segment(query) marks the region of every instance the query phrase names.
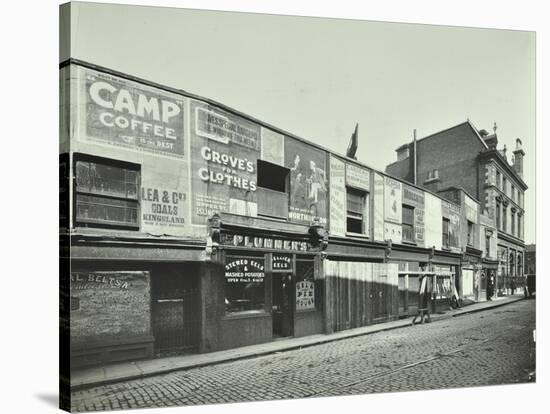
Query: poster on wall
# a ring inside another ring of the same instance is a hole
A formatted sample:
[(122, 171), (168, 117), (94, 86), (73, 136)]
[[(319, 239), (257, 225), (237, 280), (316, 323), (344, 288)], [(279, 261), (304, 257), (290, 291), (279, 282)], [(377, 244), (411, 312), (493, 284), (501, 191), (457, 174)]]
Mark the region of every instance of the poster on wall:
[(186, 191), (186, 182), (185, 177), (175, 177), (171, 174), (163, 174), (150, 172), (144, 169), (142, 175), (141, 200), (141, 230), (146, 233), (157, 235), (171, 235), (178, 236), (185, 235), (186, 227), (188, 224), (188, 195)]
[(478, 205), (474, 200), (469, 197), (465, 195), (465, 211), (466, 219), (469, 221), (477, 224), (478, 222)]
[(378, 241), (384, 241), (384, 177), (376, 172), (374, 175), (374, 190), (373, 192), (374, 200), (373, 204), (374, 208), (374, 221), (373, 225), (374, 239)]
[(348, 163), (346, 163), (346, 185), (351, 187), (369, 192), (370, 190), (370, 172), (368, 169)]
[(261, 140), (262, 148), (261, 152), (262, 160), (270, 162), (277, 165), (284, 166), (284, 137), (283, 135), (266, 128), (262, 127), (261, 130)]
[(88, 69), (80, 69), (79, 76), (81, 105), (83, 129), (79, 134), (82, 138), (110, 145), (177, 157), (184, 157), (184, 97), (175, 94), (112, 75)]
[(461, 221), (460, 206), (444, 201), (442, 201), (442, 215), (449, 219), (449, 247), (451, 251), (456, 252), (461, 252), (460, 231), (461, 227), (460, 225)]
[(315, 285), (313, 281), (305, 280), (296, 283), (296, 310), (312, 309), (315, 308), (315, 302), (314, 289)]
[(440, 250), (442, 245), (443, 217), (442, 203), (441, 199), (429, 193), (425, 193), (425, 247), (435, 247), (435, 249)]
[(411, 186), (403, 185), (402, 200), (404, 204), (414, 207), (414, 235), (417, 246), (423, 247), (425, 244), (425, 203), (424, 192)]
[(249, 216), (257, 216), (256, 175), (257, 161), (260, 157), (261, 142), (259, 125), (210, 105), (193, 99), (190, 103), (191, 115), (191, 169), (192, 203), (192, 219), (194, 224), (205, 224), (208, 217), (215, 213), (226, 212)]
[(330, 234), (337, 236), (345, 236), (346, 230), (346, 196), (344, 162), (331, 155), (330, 158)]
[(290, 204), (289, 219), (293, 222), (305, 224), (310, 224), (314, 218), (318, 218), (321, 224), (327, 225), (328, 186), (329, 186), (326, 170), (326, 154), (321, 150), (314, 148), (310, 145), (289, 137), (285, 137), (285, 166), (290, 169)]
[(401, 182), (400, 182), (389, 177), (385, 177), (384, 186), (384, 217), (385, 221), (387, 221), (398, 224), (401, 224), (402, 218), (402, 195)]
[(71, 342), (75, 344), (93, 340), (93, 341), (115, 339), (126, 336), (146, 335), (150, 333), (150, 300), (149, 271), (113, 271), (111, 272), (71, 272), (70, 279), (70, 328)]

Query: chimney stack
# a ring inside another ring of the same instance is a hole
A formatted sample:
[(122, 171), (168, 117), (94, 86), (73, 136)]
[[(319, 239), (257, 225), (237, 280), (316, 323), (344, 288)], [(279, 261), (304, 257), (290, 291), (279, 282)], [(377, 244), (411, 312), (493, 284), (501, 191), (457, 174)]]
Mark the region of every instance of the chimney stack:
[(525, 153), (522, 148), (522, 142), (518, 137), (516, 140), (516, 147), (514, 151), (513, 152), (514, 156), (514, 160), (513, 167), (514, 169), (521, 178), (523, 178), (523, 158), (525, 154)]

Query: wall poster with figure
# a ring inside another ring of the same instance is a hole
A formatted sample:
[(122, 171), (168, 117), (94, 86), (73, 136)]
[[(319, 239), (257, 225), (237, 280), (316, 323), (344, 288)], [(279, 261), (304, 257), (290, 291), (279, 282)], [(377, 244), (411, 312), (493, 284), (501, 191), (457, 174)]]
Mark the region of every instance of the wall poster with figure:
[(290, 168), (290, 208), (289, 215), (290, 221), (298, 223), (310, 224), (314, 218), (319, 218), (320, 224), (327, 225), (327, 220), (328, 179), (326, 172), (326, 154), (321, 150), (313, 148), (311, 145), (307, 145), (292, 138), (285, 137), (285, 167)]

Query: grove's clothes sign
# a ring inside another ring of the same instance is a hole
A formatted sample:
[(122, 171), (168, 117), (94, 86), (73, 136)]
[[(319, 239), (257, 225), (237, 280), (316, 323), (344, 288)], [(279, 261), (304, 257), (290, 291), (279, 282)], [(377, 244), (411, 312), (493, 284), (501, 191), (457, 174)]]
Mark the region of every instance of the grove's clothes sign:
[(310, 224), (314, 218), (318, 218), (321, 224), (327, 225), (328, 187), (329, 185), (326, 170), (326, 154), (322, 151), (312, 147), (312, 146), (291, 138), (285, 136), (285, 166), (290, 169), (290, 202), (289, 217), (290, 221), (298, 223)]
[(370, 171), (366, 169), (352, 164), (346, 163), (346, 185), (369, 192), (370, 188)]
[(192, 203), (192, 219), (195, 224), (204, 224), (207, 218), (215, 213), (224, 212), (250, 216), (257, 216), (257, 198), (256, 194), (257, 186), (257, 161), (260, 156), (260, 127), (252, 122), (217, 108), (198, 101), (192, 100), (190, 106), (192, 115), (191, 128), (191, 181), (193, 198)]
[(81, 75), (85, 78), (81, 82), (84, 90), (80, 89), (83, 94), (83, 104), (80, 108), (86, 112), (83, 117), (84, 129), (81, 133), (87, 139), (128, 148), (180, 157), (184, 155), (184, 98), (180, 96), (112, 75), (85, 69)]

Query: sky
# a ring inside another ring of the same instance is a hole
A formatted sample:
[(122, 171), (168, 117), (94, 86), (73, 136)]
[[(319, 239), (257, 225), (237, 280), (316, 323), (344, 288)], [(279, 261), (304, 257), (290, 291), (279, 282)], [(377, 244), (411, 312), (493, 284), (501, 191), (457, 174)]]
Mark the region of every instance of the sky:
[(73, 18), (71, 30), (71, 53), (73, 57), (213, 99), (275, 126), (340, 153), (345, 153), (353, 128), (359, 122), (359, 147), (356, 158), (370, 166), (383, 171), (386, 165), (396, 160), (395, 148), (412, 139), (414, 128), (419, 138), (469, 120), (478, 128), (491, 131), (496, 121), (499, 147), (506, 144), (510, 156), (518, 137), (524, 142), (524, 179), (529, 187), (525, 195), (525, 242), (535, 243), (535, 36), (534, 32), (288, 16), (85, 3), (73, 3)]

